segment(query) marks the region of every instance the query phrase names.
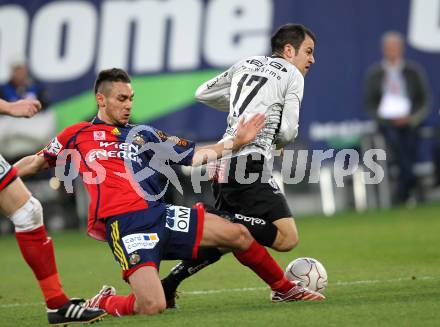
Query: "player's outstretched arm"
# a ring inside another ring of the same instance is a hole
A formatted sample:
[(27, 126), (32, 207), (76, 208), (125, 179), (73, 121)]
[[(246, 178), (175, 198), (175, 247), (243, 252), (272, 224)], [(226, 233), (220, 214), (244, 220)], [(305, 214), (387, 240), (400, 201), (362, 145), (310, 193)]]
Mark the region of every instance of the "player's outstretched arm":
[(29, 118), (35, 115), (37, 112), (41, 110), (41, 103), (37, 100), (21, 100), (14, 102), (8, 102), (0, 99), (0, 114), (8, 115), (15, 117), (24, 117)]
[(192, 162), (192, 166), (198, 166), (225, 156), (254, 140), (259, 131), (264, 127), (265, 122), (265, 118), (264, 114), (257, 114), (245, 122), (243, 117), (238, 123), (236, 135), (232, 138), (223, 140), (219, 143), (196, 148), (195, 151)]
[(25, 157), (20, 160), (14, 164), (14, 168), (15, 166), (17, 170), (17, 175), (21, 177), (30, 175), (34, 175), (41, 171), (49, 168), (49, 164), (44, 160), (44, 158), (36, 154), (37, 155), (33, 155)]
[(197, 101), (215, 109), (226, 112), (229, 112), (231, 78), (233, 67), (232, 67), (227, 71), (222, 73), (208, 81), (199, 86), (195, 93), (195, 97)]

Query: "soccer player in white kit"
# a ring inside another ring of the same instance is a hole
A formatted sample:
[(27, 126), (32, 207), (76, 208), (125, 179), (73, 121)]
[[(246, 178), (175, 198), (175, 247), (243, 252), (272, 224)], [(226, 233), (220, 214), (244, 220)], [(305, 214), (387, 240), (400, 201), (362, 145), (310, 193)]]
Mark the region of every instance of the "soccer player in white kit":
[[(300, 24), (287, 24), (280, 27), (271, 38), (272, 56), (255, 56), (246, 58), (235, 64), (226, 71), (201, 85), (196, 92), (197, 100), (218, 110), (229, 112), (224, 139), (234, 137), (239, 119), (250, 117), (259, 112), (266, 115), (266, 124), (255, 140), (232, 154), (231, 158), (218, 163), (213, 176), (213, 189), (216, 202), (215, 212), (234, 222), (244, 224), (259, 243), (279, 251), (291, 251), (298, 242), (297, 228), (285, 198), (265, 165), (272, 157), (272, 152), (276, 147), (281, 148), (295, 138), (298, 132), (299, 113), (304, 91), (304, 78), (314, 61), (314, 49), (316, 39), (312, 31)], [(175, 290), (181, 281), (208, 265), (218, 261), (222, 254), (218, 249), (207, 249), (194, 261), (184, 261), (177, 265), (163, 281), (169, 307), (174, 307)], [(243, 181), (245, 174), (258, 173), (259, 177), (251, 183)], [(272, 295), (272, 300), (276, 301), (277, 295)]]

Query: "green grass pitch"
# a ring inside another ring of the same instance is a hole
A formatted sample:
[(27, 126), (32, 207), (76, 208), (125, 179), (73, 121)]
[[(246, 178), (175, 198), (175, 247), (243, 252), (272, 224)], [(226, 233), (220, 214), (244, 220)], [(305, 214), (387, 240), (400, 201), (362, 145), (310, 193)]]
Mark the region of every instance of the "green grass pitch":
[[(400, 208), (363, 214), (345, 213), (331, 218), (319, 217), (297, 219), (300, 236), (300, 244), (292, 253), (272, 253), (283, 268), (294, 258), (302, 256), (315, 257), (323, 263), (329, 275), (329, 285), (325, 293), (328, 299), (321, 303), (290, 303), (272, 304), (269, 300), (269, 291), (259, 279), (247, 268), (242, 266), (230, 255), (226, 256), (218, 263), (206, 269), (183, 284), (179, 301), (180, 309), (167, 311), (160, 315), (152, 317), (130, 317), (118, 318), (108, 317), (97, 326), (209, 326), (440, 326), (440, 204), (432, 204), (412, 209)], [(71, 232), (52, 235), (55, 242), (58, 267), (66, 292), (71, 296), (91, 297), (104, 283), (114, 285), (121, 294), (127, 294), (129, 289), (120, 277), (120, 272), (106, 243), (97, 242), (87, 237), (84, 233)], [(0, 268), (0, 326), (46, 326), (46, 317), (40, 292), (31, 272), (22, 259), (14, 238), (9, 236), (0, 238), (1, 259)], [(162, 262), (161, 275), (165, 275), (175, 262)]]

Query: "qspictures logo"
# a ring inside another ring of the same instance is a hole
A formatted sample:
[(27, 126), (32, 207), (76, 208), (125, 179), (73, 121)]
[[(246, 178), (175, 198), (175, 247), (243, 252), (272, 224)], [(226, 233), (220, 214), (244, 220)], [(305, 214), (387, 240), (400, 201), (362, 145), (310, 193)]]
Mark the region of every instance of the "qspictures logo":
[[(183, 190), (181, 182), (171, 164), (181, 164), (190, 165), (191, 153), (195, 150), (188, 145), (188, 141), (173, 137), (166, 137), (147, 125), (140, 125), (132, 128), (123, 143), (100, 141), (100, 148), (91, 150), (86, 156), (89, 168), (97, 174), (97, 178), (90, 178), (83, 174), (83, 181), (87, 184), (105, 183), (108, 174), (116, 174), (130, 182), (136, 192), (145, 199), (151, 201), (156, 201), (162, 198), (171, 184), (183, 195)], [(271, 157), (267, 158), (257, 152), (252, 154), (252, 160), (264, 160), (262, 172), (246, 172), (247, 156), (239, 156), (234, 171), (230, 172), (230, 159), (222, 159), (220, 165), (214, 165), (222, 168), (222, 174), (214, 174), (222, 177), (218, 183), (227, 182), (228, 178), (232, 178), (240, 184), (251, 184), (257, 181), (264, 183), (273, 183), (272, 175), (275, 157), (281, 157), (281, 171), (285, 184), (297, 184), (304, 181), (308, 177), (307, 183), (319, 183), (323, 165), (332, 167), (332, 176), (337, 187), (344, 187), (346, 178), (356, 173), (360, 173), (365, 184), (379, 184), (384, 176), (383, 164), (386, 160), (386, 152), (381, 149), (370, 149), (361, 155), (356, 149), (345, 149), (337, 151), (333, 149), (324, 150), (272, 151)], [(73, 179), (79, 175), (78, 167), (82, 156), (74, 149), (60, 150), (56, 145), (57, 161), (55, 172), (58, 178), (63, 181), (67, 192), (73, 192)], [(202, 193), (202, 183), (211, 179), (212, 175), (209, 170), (193, 167), (191, 171), (191, 184), (195, 193)], [(147, 188), (139, 187), (152, 177), (161, 175), (166, 180), (166, 184), (158, 193), (152, 194), (148, 192)], [(125, 173), (116, 172), (106, 169), (101, 165), (100, 160), (123, 159), (125, 169)], [(218, 156), (215, 151), (206, 150), (204, 154), (209, 162), (215, 162)], [(225, 139), (225, 150), (223, 157), (229, 156), (233, 143)], [(72, 160), (77, 163), (66, 166), (66, 156), (71, 156)], [(140, 135), (150, 135), (151, 140), (146, 141)], [(311, 158), (308, 174), (306, 178), (306, 165)], [(170, 222), (168, 228), (174, 228), (175, 224)], [(51, 141), (52, 145), (58, 143)], [(183, 143), (188, 146), (182, 147)]]

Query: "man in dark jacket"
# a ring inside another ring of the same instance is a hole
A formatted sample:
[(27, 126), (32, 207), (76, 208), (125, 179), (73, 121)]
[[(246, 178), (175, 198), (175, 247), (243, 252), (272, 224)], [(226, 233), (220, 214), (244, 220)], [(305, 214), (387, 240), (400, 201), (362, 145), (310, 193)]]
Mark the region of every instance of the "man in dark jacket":
[(423, 69), (415, 63), (404, 60), (404, 40), (401, 34), (397, 32), (391, 31), (385, 33), (382, 38), (382, 46), (383, 60), (368, 69), (365, 82), (365, 108), (378, 122), (380, 131), (383, 135), (392, 154), (399, 168), (399, 173), (397, 189), (394, 199), (396, 203), (402, 203), (408, 200), (410, 193), (416, 182), (416, 178), (413, 172), (413, 165), (416, 159), (417, 139), (417, 130), (431, 110), (430, 105), (430, 97)]

